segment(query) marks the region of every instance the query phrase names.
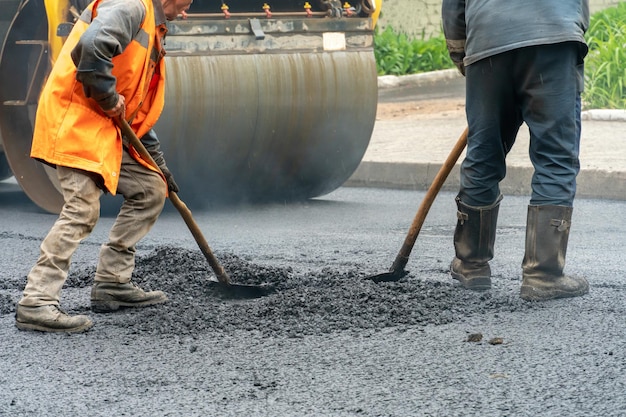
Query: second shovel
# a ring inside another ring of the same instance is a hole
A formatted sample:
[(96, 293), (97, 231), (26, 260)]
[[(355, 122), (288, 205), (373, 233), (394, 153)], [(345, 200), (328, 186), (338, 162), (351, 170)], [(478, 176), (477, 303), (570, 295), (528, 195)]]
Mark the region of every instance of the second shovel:
[(468, 133), (468, 127), (459, 138), (431, 184), (415, 216), (404, 242), (389, 271), (375, 275), (366, 278), (375, 282), (389, 282), (398, 281), (409, 273), (404, 269), (409, 259), (410, 254), (426, 217), (432, 204), (441, 188), (466, 146)]

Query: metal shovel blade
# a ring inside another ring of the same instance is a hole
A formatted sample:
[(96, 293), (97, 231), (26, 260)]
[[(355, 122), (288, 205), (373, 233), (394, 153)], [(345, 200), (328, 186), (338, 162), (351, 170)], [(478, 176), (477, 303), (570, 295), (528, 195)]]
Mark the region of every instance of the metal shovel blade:
[(401, 270), (399, 271), (392, 271), (366, 277), (366, 279), (370, 280), (376, 283), (387, 282), (396, 282), (406, 276), (410, 272), (405, 270)]
[(212, 276), (208, 281), (209, 287), (214, 288), (217, 290), (222, 298), (235, 299), (252, 299), (264, 297), (276, 291), (275, 285), (265, 284), (257, 285), (237, 284), (221, 282)]
[(434, 200), (462, 152), (467, 144), (468, 128), (466, 128), (459, 138), (428, 189), (421, 203), (415, 216), (401, 248), (395, 259), (389, 272), (371, 276), (366, 278), (376, 282), (392, 282), (397, 281), (403, 277), (408, 273), (404, 268), (408, 262), (410, 254), (426, 217)]

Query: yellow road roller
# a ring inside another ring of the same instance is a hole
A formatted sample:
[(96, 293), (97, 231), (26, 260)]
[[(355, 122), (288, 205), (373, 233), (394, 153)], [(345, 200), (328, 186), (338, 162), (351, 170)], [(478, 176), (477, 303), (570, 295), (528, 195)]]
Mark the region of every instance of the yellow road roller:
[[(373, 46), (373, 32), (383, 0), (265, 0), (195, 0), (187, 16), (168, 23), (166, 46), (166, 104), (156, 129), (169, 165), (181, 189), (181, 194), (189, 204), (295, 201), (321, 196), (334, 190), (347, 180), (359, 164), (368, 145), (374, 125), (377, 105), (377, 77)], [(0, 149), (0, 181), (13, 176), (31, 200), (47, 212), (59, 213), (63, 200), (54, 169), (31, 159), (29, 155), (35, 114), (41, 89), (66, 36), (88, 3), (84, 0), (0, 0)]]

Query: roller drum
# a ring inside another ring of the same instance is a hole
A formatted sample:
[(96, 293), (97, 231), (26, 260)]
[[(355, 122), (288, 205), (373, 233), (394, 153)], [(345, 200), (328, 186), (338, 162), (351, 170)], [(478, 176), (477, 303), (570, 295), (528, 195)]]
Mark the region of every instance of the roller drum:
[(339, 187), (356, 169), (368, 145), (375, 118), (377, 97), (375, 63), (370, 53), (364, 52), (266, 54), (218, 56), (185, 56), (168, 58), (167, 73), (166, 107), (156, 127), (168, 162), (186, 198), (202, 199), (267, 201), (305, 199), (325, 194)]

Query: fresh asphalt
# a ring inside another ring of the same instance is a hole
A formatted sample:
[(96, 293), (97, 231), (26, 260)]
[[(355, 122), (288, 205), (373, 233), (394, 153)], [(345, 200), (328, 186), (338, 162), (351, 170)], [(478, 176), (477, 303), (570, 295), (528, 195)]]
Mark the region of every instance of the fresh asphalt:
[[(455, 214), (453, 193), (443, 192), (435, 202), (413, 250), (405, 281), (377, 285), (363, 278), (389, 269), (424, 192), (346, 187), (308, 203), (195, 211), (194, 215), (220, 260), (233, 253), (250, 263), (252, 269), (274, 268), (289, 280), (289, 287), (262, 300), (236, 301), (216, 299), (203, 289), (208, 272), (201, 255), (190, 268), (184, 252), (175, 257), (159, 256), (158, 247), (195, 254), (200, 253), (177, 213), (168, 208), (138, 248), (140, 278), (146, 287), (165, 289), (171, 302), (156, 308), (99, 315), (89, 311), (89, 291), (100, 243), (104, 241), (114, 218), (106, 215), (76, 253), (68, 287), (63, 290), (62, 306), (70, 311), (90, 314), (96, 326), (84, 335), (62, 335), (21, 332), (14, 327), (14, 309), (29, 269), (38, 257), (38, 245), (56, 217), (41, 212), (12, 185), (0, 184), (0, 213), (3, 281), (0, 292), (0, 416), (111, 416), (571, 416), (623, 416), (626, 412), (626, 335), (622, 330), (626, 314), (624, 272), (625, 201), (580, 200), (576, 203), (566, 271), (589, 277), (592, 292), (583, 298), (529, 304), (518, 299), (527, 197), (507, 196), (501, 205), (492, 290), (480, 294), (458, 288), (446, 271), (453, 253), (452, 242)], [(479, 342), (466, 341), (472, 333), (483, 336)], [(150, 262), (161, 264), (161, 269), (145, 269)]]

